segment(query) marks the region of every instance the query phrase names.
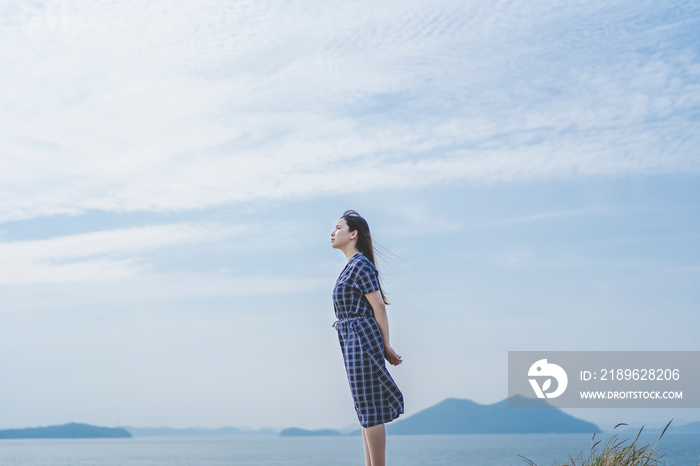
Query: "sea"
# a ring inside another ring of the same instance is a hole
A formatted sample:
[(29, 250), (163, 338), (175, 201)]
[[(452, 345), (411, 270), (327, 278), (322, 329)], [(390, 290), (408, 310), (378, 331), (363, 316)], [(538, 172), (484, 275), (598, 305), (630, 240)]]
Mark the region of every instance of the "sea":
[[(35, 466), (221, 466), (226, 465), (255, 466), (361, 466), (365, 464), (361, 436), (293, 437), (261, 436), (234, 436), (230, 437), (137, 437), (129, 439), (44, 439), (0, 440), (0, 465)], [(485, 434), (481, 435), (425, 435), (401, 436), (391, 435), (387, 437), (387, 464), (398, 466), (488, 466), (529, 465), (520, 455), (539, 465), (564, 465), (570, 456), (588, 452), (591, 446), (591, 436), (579, 434)], [(700, 462), (700, 434), (667, 432), (655, 447), (663, 455), (661, 464), (683, 466), (698, 466)], [(642, 434), (639, 445), (654, 444), (659, 434)], [(611, 435), (599, 434), (596, 439), (606, 441)], [(629, 438), (625, 433), (620, 438)]]

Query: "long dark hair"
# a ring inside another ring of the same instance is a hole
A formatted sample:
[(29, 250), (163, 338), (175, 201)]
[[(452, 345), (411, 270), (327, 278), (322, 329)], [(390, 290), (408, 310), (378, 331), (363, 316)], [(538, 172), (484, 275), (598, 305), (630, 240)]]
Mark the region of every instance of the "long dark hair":
[[(354, 231), (358, 231), (357, 243), (356, 245), (359, 251), (363, 253), (376, 267), (374, 249), (368, 223), (359, 213), (353, 210), (348, 210), (343, 213), (342, 218), (347, 222), (350, 232)], [(382, 288), (380, 279), (380, 292), (383, 302), (388, 305), (389, 303)]]

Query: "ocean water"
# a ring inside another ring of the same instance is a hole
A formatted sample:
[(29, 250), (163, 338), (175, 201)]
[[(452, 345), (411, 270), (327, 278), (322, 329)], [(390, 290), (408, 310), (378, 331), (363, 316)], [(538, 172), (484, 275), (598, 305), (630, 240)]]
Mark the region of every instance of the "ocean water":
[[(52, 439), (0, 440), (0, 466), (218, 466), (222, 465), (317, 466), (362, 466), (364, 462), (361, 437), (243, 437), (189, 438), (75, 439)], [(497, 435), (445, 435), (387, 436), (387, 464), (398, 466), (503, 466), (528, 464), (518, 456), (522, 455), (542, 465), (562, 464), (570, 455), (590, 447), (590, 435), (570, 434), (501, 434)], [(667, 432), (656, 447), (665, 449), (665, 465), (696, 466), (700, 465), (700, 434), (671, 434)], [(658, 438), (658, 434), (642, 436), (642, 444), (653, 443)], [(604, 434), (596, 438), (606, 440), (610, 436)]]

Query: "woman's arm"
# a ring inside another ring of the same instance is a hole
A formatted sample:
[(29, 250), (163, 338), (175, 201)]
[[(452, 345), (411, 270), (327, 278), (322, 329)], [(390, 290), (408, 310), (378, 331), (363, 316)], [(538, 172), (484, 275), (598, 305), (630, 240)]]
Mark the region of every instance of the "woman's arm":
[(379, 327), (383, 339), (385, 351), (385, 356), (391, 365), (397, 365), (402, 362), (401, 358), (391, 347), (389, 341), (389, 330), (388, 319), (384, 302), (381, 295), (381, 292), (378, 290), (365, 295), (373, 309), (375, 318)]

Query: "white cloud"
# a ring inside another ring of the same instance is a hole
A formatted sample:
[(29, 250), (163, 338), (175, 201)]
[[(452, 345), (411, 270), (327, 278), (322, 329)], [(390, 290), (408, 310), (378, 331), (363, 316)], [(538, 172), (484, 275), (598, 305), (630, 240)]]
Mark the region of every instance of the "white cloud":
[(505, 5), (474, 2), (309, 3), (211, 2), (89, 3), (66, 1), (32, 7), (19, 2), (0, 34), (0, 129), (0, 221), (91, 210), (118, 212), (199, 209), (245, 201), (312, 197), (449, 183), (492, 183), (585, 176), (645, 175), (700, 172), (698, 124), (694, 116), (700, 99), (698, 55), (674, 37), (693, 27), (659, 6), (634, 7), (625, 1), (556, 8), (516, 0)]
[(185, 244), (217, 240), (227, 236), (244, 233), (250, 230), (248, 226), (224, 227), (214, 224), (193, 225), (188, 224), (163, 225), (93, 232), (48, 239), (0, 242), (0, 256), (3, 262), (3, 267), (0, 271), (0, 284), (20, 284), (50, 282), (56, 283), (112, 280), (127, 277), (148, 266), (141, 259), (142, 254), (161, 248), (165, 248)]
[(579, 216), (584, 215), (598, 214), (612, 211), (612, 207), (600, 206), (598, 207), (591, 207), (580, 209), (557, 211), (542, 212), (540, 213), (517, 217), (504, 219), (496, 222), (496, 224), (506, 224), (530, 222)]
[(501, 251), (492, 259), (495, 265), (507, 269), (518, 270), (523, 269), (526, 265), (532, 261), (534, 255), (532, 251)]
[(28, 280), (17, 286), (4, 287), (0, 299), (0, 311), (13, 313), (40, 311), (50, 308), (55, 310), (108, 308), (135, 305), (143, 306), (145, 302), (152, 307), (163, 308), (172, 307), (169, 303), (183, 301), (189, 299), (220, 298), (229, 299), (233, 297), (257, 295), (269, 297), (276, 294), (317, 292), (322, 289), (326, 293), (331, 284), (329, 280), (312, 277), (270, 276), (257, 273), (244, 276), (232, 276), (221, 274), (164, 273), (160, 274), (146, 273), (134, 274), (132, 269), (126, 276), (112, 278), (99, 268), (95, 266), (93, 270), (98, 274), (98, 279), (88, 276), (74, 276), (75, 280), (53, 281)]

